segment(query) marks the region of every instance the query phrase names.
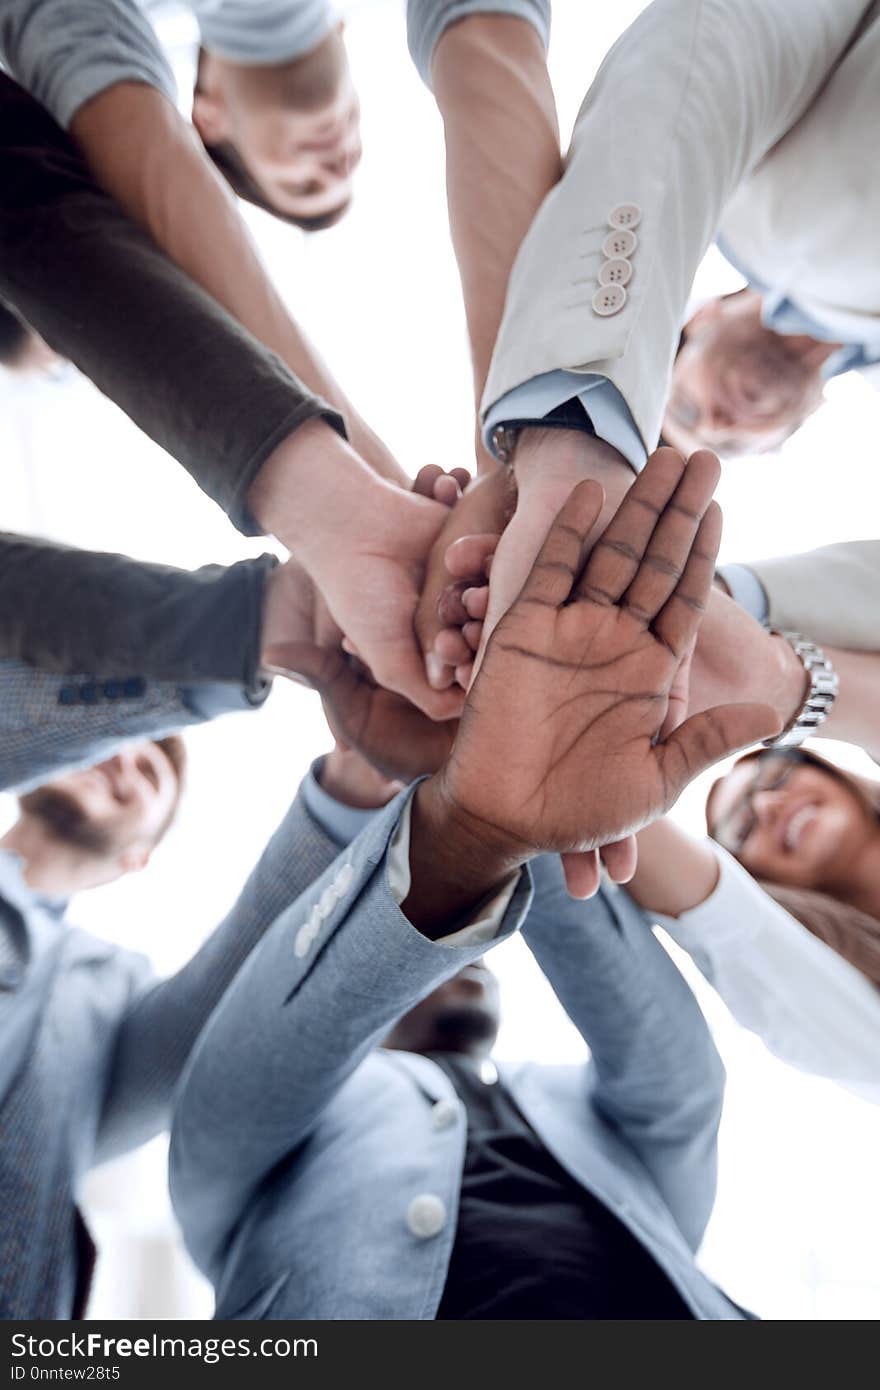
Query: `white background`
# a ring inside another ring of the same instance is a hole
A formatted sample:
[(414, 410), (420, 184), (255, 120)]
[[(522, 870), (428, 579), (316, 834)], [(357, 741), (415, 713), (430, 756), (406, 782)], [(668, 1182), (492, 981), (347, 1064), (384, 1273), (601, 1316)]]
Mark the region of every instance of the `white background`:
[[(309, 239), (258, 214), (248, 214), (271, 273), (358, 406), (411, 472), (432, 460), (448, 466), (469, 461), (472, 420), (466, 342), (456, 272), (447, 238), (441, 123), (406, 54), (401, 7), (393, 0), (352, 5), (348, 45), (362, 98), (365, 153), (354, 210), (338, 228)], [(702, 1256), (707, 1268), (735, 1298), (769, 1318), (875, 1318), (880, 1316), (880, 1217), (875, 1195), (880, 1113), (830, 1086), (786, 1069), (733, 1024), (722, 1005), (700, 982), (699, 992), (729, 1070), (718, 1203)], [(266, 545), (242, 539), (180, 469), (73, 372), (62, 383), (0, 381), (1, 526), (188, 567), (259, 553)], [(178, 824), (146, 873), (78, 899), (72, 912), (79, 924), (149, 954), (163, 973), (179, 967), (223, 915), (287, 805), (311, 759), (330, 743), (316, 697), (296, 687), (279, 686), (261, 713), (228, 718), (190, 734), (191, 784)], [(728, 465), (718, 494), (726, 517), (723, 558), (745, 560), (878, 533), (877, 400), (860, 379), (833, 382), (826, 405), (778, 455)], [(91, 1221), (103, 1247), (92, 1316), (202, 1316), (210, 1313), (210, 1294), (179, 1253), (165, 1199), (162, 1142), (92, 1178)], [(502, 1058), (578, 1059), (584, 1048), (520, 943), (510, 943), (491, 956), (501, 981), (506, 1019), (497, 1051)], [(551, 64), (565, 137), (587, 83), (609, 44), (643, 6), (628, 0), (611, 6), (556, 0)], [(737, 287), (737, 276), (713, 252), (699, 274), (700, 294)], [(675, 816), (699, 832), (704, 787), (692, 787)], [(838, 749), (847, 766), (872, 766), (852, 749)], [(11, 798), (0, 799), (0, 824), (15, 814)]]

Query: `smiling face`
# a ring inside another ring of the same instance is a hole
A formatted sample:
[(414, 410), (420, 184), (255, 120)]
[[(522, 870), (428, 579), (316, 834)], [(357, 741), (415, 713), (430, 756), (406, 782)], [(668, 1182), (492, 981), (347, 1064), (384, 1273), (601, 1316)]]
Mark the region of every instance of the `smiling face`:
[(118, 874), (143, 866), (172, 816), (179, 794), (178, 774), (158, 743), (146, 742), (125, 747), (113, 757), (89, 769), (73, 772), (19, 798), (22, 814), (38, 820), (53, 838), (102, 862), (108, 870), (115, 865)]
[(821, 766), (770, 753), (740, 761), (713, 789), (707, 810), (710, 834), (732, 853), (752, 875), (782, 885), (830, 891), (877, 832), (876, 820), (853, 787)]
[(748, 290), (708, 302), (693, 315), (685, 329), (684, 341), (673, 367), (671, 386), (662, 431), (665, 440), (686, 455), (705, 446), (725, 456), (763, 452), (779, 446), (822, 401), (821, 365), (836, 345), (821, 343), (805, 335), (781, 335), (765, 327), (761, 320), (762, 300), (757, 292)]
[(348, 66), (340, 31), (335, 31), (312, 52), (292, 62), (275, 66), (248, 67), (206, 53), (202, 56), (192, 118), (206, 146), (231, 149), (267, 205), (279, 215), (305, 221), (329, 218), (345, 209), (352, 197), (352, 176), (361, 159), (360, 108)]
[(498, 984), (495, 977), (481, 959), (469, 965), (427, 997), (400, 1019), (383, 1044), (388, 1048), (422, 1054), (434, 1052), (456, 1053), (477, 1058), (488, 1056), (496, 1038), (500, 1020)]

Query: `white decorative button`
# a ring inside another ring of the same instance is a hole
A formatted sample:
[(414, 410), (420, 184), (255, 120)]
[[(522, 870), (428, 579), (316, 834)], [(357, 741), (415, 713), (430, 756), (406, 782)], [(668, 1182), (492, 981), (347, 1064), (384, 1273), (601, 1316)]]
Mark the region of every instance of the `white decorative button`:
[(627, 299), (627, 291), (622, 285), (613, 284), (599, 288), (592, 298), (592, 306), (595, 313), (601, 316), (610, 316), (620, 311)]
[(436, 1102), (432, 1108), (431, 1119), (434, 1129), (441, 1130), (448, 1128), (455, 1123), (458, 1115), (458, 1106), (454, 1100), (443, 1098)]
[(611, 227), (619, 229), (634, 228), (639, 225), (642, 215), (640, 207), (634, 204), (622, 204), (615, 207), (609, 215), (608, 222)]
[(340, 898), (347, 890), (353, 881), (354, 875), (354, 870), (351, 863), (346, 863), (340, 869), (335, 877), (333, 887)]
[(294, 953), (299, 958), (304, 958), (312, 946), (314, 939), (314, 935), (310, 930), (308, 924), (304, 924), (300, 929), (296, 936), (294, 944)]
[(616, 258), (604, 262), (599, 272), (598, 278), (600, 285), (605, 286), (616, 284), (623, 286), (628, 284), (633, 272), (631, 262), (624, 258)]
[(628, 258), (636, 248), (638, 244), (638, 239), (635, 233), (628, 229), (622, 229), (608, 234), (602, 244), (602, 253), (609, 258)]
[(324, 915), (322, 911), (320, 903), (312, 905), (307, 924), (307, 928), (313, 938), (316, 937), (322, 924)]
[(411, 1232), (419, 1238), (427, 1239), (437, 1235), (446, 1222), (446, 1210), (444, 1202), (435, 1194), (421, 1194), (412, 1199), (407, 1210), (407, 1224)]
[(318, 906), (322, 918), (325, 918), (331, 914), (338, 900), (339, 896), (334, 883), (325, 887), (321, 895)]

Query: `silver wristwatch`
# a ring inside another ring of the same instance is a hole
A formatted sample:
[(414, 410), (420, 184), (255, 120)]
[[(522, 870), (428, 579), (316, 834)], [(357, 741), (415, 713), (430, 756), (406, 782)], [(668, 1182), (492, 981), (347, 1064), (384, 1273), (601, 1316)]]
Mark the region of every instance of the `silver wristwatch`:
[(804, 701), (794, 720), (776, 738), (764, 740), (764, 746), (776, 748), (797, 746), (818, 729), (827, 718), (833, 706), (839, 690), (839, 678), (822, 648), (801, 634), (790, 630), (771, 629), (771, 634), (780, 636), (790, 645), (802, 664), (809, 678), (810, 684)]

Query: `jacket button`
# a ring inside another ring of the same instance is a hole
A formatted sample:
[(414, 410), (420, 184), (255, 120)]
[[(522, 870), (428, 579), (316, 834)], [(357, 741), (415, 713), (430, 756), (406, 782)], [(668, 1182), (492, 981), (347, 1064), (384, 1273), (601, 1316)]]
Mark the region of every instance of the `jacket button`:
[(608, 234), (602, 244), (603, 255), (608, 258), (629, 258), (638, 245), (638, 239), (635, 233), (628, 229), (622, 229)]
[(598, 276), (599, 284), (604, 287), (612, 284), (627, 285), (632, 277), (633, 269), (630, 261), (624, 258), (614, 258), (604, 262), (600, 269)]
[(443, 1130), (454, 1124), (458, 1115), (458, 1106), (456, 1102), (447, 1098), (442, 1098), (433, 1105), (431, 1113), (431, 1121), (435, 1130)]
[(634, 228), (639, 225), (642, 215), (640, 207), (635, 204), (622, 204), (615, 207), (608, 216), (608, 224), (615, 229)]
[(354, 878), (354, 870), (351, 863), (346, 863), (341, 867), (336, 876), (333, 883), (333, 887), (338, 898), (341, 898), (349, 888)]
[(295, 938), (294, 945), (294, 953), (299, 958), (304, 958), (312, 946), (315, 936), (308, 923), (300, 928)]
[(595, 313), (601, 316), (612, 316), (622, 309), (627, 299), (627, 290), (620, 285), (613, 284), (597, 290), (592, 299), (592, 306)]
[(446, 1210), (444, 1202), (435, 1194), (421, 1194), (412, 1199), (407, 1210), (407, 1224), (412, 1234), (422, 1239), (428, 1239), (438, 1234), (445, 1224), (446, 1218)]
[(320, 897), (318, 907), (322, 919), (328, 917), (332, 912), (339, 898), (334, 882), (334, 884), (326, 886)]

